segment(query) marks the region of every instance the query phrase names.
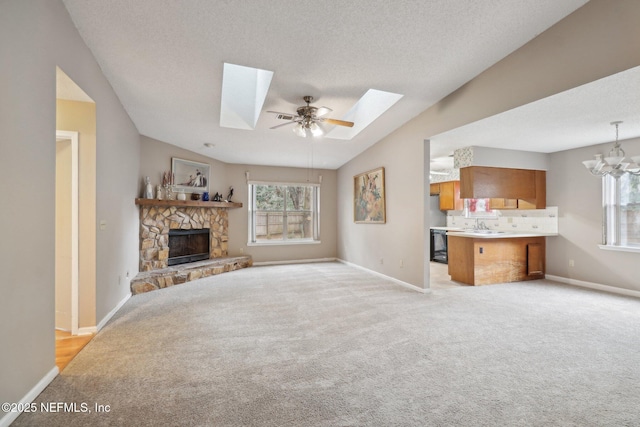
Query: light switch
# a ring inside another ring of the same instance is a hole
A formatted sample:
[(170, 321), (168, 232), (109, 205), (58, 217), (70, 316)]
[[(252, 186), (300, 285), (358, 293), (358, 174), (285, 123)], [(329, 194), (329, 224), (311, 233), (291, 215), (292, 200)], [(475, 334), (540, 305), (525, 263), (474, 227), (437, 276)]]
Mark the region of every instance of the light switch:
[(99, 227), (100, 230), (105, 230), (107, 228), (107, 224), (106, 220), (100, 220)]

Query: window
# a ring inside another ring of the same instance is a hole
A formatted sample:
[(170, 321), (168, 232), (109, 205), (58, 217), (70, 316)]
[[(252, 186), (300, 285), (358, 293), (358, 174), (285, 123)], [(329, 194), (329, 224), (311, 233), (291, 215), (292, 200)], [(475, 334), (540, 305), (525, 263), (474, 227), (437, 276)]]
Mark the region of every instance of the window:
[(640, 250), (640, 176), (636, 176), (629, 174), (625, 174), (618, 179), (608, 176), (603, 178), (603, 200), (605, 220), (605, 227), (604, 225), (606, 247), (621, 247), (632, 248)]
[(319, 241), (319, 186), (306, 184), (249, 183), (249, 244), (315, 243)]

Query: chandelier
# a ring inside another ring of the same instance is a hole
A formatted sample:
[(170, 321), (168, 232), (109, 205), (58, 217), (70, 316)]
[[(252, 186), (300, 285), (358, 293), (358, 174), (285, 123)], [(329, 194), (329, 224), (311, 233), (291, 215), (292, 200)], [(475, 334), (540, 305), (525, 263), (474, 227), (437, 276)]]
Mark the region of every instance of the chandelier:
[(592, 175), (601, 177), (609, 175), (617, 179), (621, 177), (626, 173), (634, 175), (640, 175), (640, 156), (631, 157), (631, 161), (625, 158), (625, 153), (618, 140), (618, 128), (622, 121), (616, 121), (609, 123), (616, 127), (616, 138), (614, 147), (609, 152), (607, 156), (603, 158), (603, 154), (596, 154), (594, 160), (587, 160), (582, 162)]

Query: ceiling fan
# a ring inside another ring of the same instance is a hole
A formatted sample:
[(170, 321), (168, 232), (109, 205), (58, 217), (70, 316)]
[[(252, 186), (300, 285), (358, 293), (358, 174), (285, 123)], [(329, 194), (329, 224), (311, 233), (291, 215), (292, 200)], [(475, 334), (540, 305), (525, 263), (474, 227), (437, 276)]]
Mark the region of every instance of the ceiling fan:
[(310, 136), (317, 136), (322, 135), (324, 131), (319, 124), (324, 123), (331, 125), (336, 125), (340, 126), (353, 127), (354, 123), (352, 122), (324, 117), (322, 117), (333, 110), (327, 107), (317, 107), (309, 105), (313, 100), (313, 96), (304, 96), (303, 99), (307, 105), (299, 107), (296, 114), (273, 111), (266, 112), (277, 114), (276, 118), (284, 120), (288, 120), (288, 122), (270, 128), (274, 129), (295, 123), (293, 130), (296, 135), (303, 137)]

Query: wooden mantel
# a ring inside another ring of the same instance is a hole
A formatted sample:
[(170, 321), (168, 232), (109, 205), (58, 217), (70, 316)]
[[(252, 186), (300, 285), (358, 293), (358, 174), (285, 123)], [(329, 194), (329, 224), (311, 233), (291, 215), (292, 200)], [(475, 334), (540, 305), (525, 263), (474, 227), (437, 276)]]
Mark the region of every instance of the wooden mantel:
[(222, 208), (226, 208), (230, 209), (235, 208), (241, 208), (244, 204), (235, 202), (219, 202), (195, 200), (159, 200), (153, 199), (135, 198), (135, 204), (141, 206), (165, 206), (188, 207)]

